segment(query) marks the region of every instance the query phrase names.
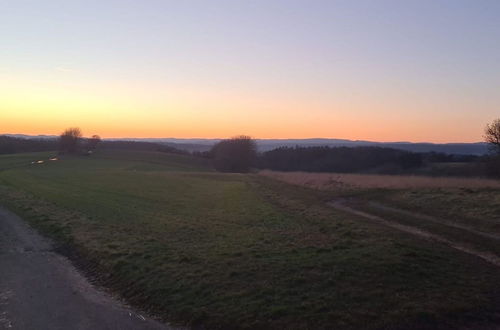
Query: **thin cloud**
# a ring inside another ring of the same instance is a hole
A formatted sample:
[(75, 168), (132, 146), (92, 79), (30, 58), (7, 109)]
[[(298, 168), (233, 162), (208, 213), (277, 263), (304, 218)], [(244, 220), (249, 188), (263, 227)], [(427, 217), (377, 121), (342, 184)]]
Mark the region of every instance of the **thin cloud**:
[(74, 73), (78, 72), (77, 70), (63, 66), (59, 66), (54, 69), (59, 72), (70, 73)]

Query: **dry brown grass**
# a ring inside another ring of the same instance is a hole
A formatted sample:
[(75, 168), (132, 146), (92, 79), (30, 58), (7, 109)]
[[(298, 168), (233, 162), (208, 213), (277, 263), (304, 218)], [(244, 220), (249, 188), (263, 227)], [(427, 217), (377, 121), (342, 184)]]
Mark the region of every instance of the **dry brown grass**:
[(359, 188), (385, 188), (400, 189), (423, 188), (500, 188), (500, 180), (475, 178), (439, 177), (391, 175), (353, 174), (327, 173), (291, 172), (280, 172), (265, 170), (258, 173), (259, 174), (280, 180), (289, 183), (324, 190), (333, 190)]

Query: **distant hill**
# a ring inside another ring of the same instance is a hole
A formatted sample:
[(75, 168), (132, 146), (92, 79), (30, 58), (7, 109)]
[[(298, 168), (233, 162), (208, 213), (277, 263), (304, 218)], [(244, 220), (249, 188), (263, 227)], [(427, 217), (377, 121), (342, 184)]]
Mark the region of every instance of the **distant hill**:
[(5, 136), (14, 138), (29, 139), (53, 139), (58, 137), (59, 136), (51, 135), (34, 135), (16, 134), (0, 134), (0, 136)]
[(276, 140), (272, 139), (264, 140), (258, 140), (257, 142), (260, 150), (263, 151), (271, 150), (281, 146), (328, 146), (333, 147), (344, 146), (348, 147), (373, 146), (391, 148), (415, 152), (438, 152), (450, 154), (475, 155), (482, 155), (487, 153), (487, 144), (482, 142), (476, 143), (448, 143), (444, 144), (424, 143), (398, 142), (383, 142), (359, 141), (336, 139), (296, 139)]
[[(483, 142), (473, 143), (447, 143), (443, 144), (427, 143), (395, 142), (378, 142), (358, 140), (335, 139), (319, 138), (313, 138), (309, 139), (256, 139), (259, 151), (268, 151), (280, 147), (290, 147), (299, 146), (303, 147), (312, 146), (328, 146), (332, 147), (341, 146), (353, 147), (364, 146), (374, 146), (391, 148), (415, 152), (437, 152), (450, 154), (469, 155), (482, 155), (487, 153), (487, 144)], [(115, 138), (113, 139), (104, 139), (107, 141), (127, 141), (150, 142), (158, 143), (188, 151), (207, 151), (216, 143), (222, 139), (205, 139), (195, 138), (191, 139), (171, 138)], [(29, 139), (52, 139), (58, 137), (53, 135), (40, 135), (34, 136), (19, 134), (3, 134), (6, 136)]]
[[(340, 139), (331, 139), (316, 138), (312, 139), (256, 139), (259, 151), (263, 152), (275, 149), (279, 147), (291, 147), (298, 146), (302, 147), (313, 146), (327, 146), (331, 147), (344, 146), (348, 147), (369, 146), (374, 146), (391, 148), (415, 152), (437, 152), (450, 154), (469, 155), (482, 155), (487, 153), (487, 144), (483, 142), (473, 143), (448, 143), (444, 144), (424, 143), (398, 142), (385, 142), (359, 141)], [(193, 139), (161, 138), (159, 139), (144, 139), (146, 141), (151, 142), (163, 143), (174, 147), (192, 151), (207, 151), (216, 143), (222, 139)], [(139, 141), (143, 139), (131, 139)]]

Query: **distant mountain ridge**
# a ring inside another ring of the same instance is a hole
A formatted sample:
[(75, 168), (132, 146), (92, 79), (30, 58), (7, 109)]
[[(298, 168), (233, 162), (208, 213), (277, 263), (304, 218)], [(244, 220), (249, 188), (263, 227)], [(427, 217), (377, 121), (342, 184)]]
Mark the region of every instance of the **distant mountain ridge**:
[(0, 136), (5, 136), (14, 138), (33, 139), (51, 139), (56, 138), (59, 136), (53, 135), (34, 135), (16, 134), (0, 134)]
[[(378, 142), (357, 140), (320, 138), (311, 138), (307, 139), (256, 139), (258, 149), (262, 152), (271, 150), (279, 147), (312, 146), (321, 146), (338, 147), (343, 146), (347, 147), (370, 146), (384, 147), (416, 152), (438, 152), (450, 154), (471, 155), (482, 155), (488, 153), (488, 148), (487, 144), (483, 142), (471, 143), (446, 143), (442, 144), (430, 143), (394, 142)], [(204, 139), (196, 138), (192, 139), (172, 138), (146, 138), (142, 139), (132, 138), (128, 138), (125, 140), (155, 142), (167, 144), (192, 151), (208, 151), (211, 146), (223, 139)], [(125, 139), (111, 139), (114, 140), (123, 140)]]
[[(300, 146), (304, 147), (311, 146), (321, 146), (338, 147), (343, 146), (347, 147), (370, 146), (384, 147), (416, 152), (438, 152), (450, 154), (471, 155), (482, 155), (488, 153), (488, 148), (487, 144), (483, 142), (471, 143), (445, 143), (441, 144), (435, 143), (389, 142), (378, 142), (359, 140), (336, 139), (324, 138), (311, 138), (307, 139), (256, 139), (257, 144), (259, 151), (266, 151), (281, 147), (289, 147)], [(110, 138), (104, 140), (115, 141), (138, 141), (159, 143), (190, 151), (207, 151), (216, 143), (223, 139), (183, 138)], [(54, 135), (36, 135), (36, 136), (20, 134), (2, 134), (6, 136), (29, 139), (51, 139), (58, 137)]]

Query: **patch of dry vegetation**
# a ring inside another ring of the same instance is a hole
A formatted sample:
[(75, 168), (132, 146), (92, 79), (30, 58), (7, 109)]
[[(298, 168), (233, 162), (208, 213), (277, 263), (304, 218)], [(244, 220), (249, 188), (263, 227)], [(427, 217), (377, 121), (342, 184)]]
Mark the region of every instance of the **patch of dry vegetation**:
[(259, 174), (286, 182), (292, 184), (323, 190), (348, 190), (358, 188), (377, 188), (400, 189), (435, 188), (500, 188), (500, 180), (476, 178), (438, 177), (414, 176), (392, 175), (355, 174), (335, 173), (290, 172), (281, 172), (265, 170), (258, 173)]

